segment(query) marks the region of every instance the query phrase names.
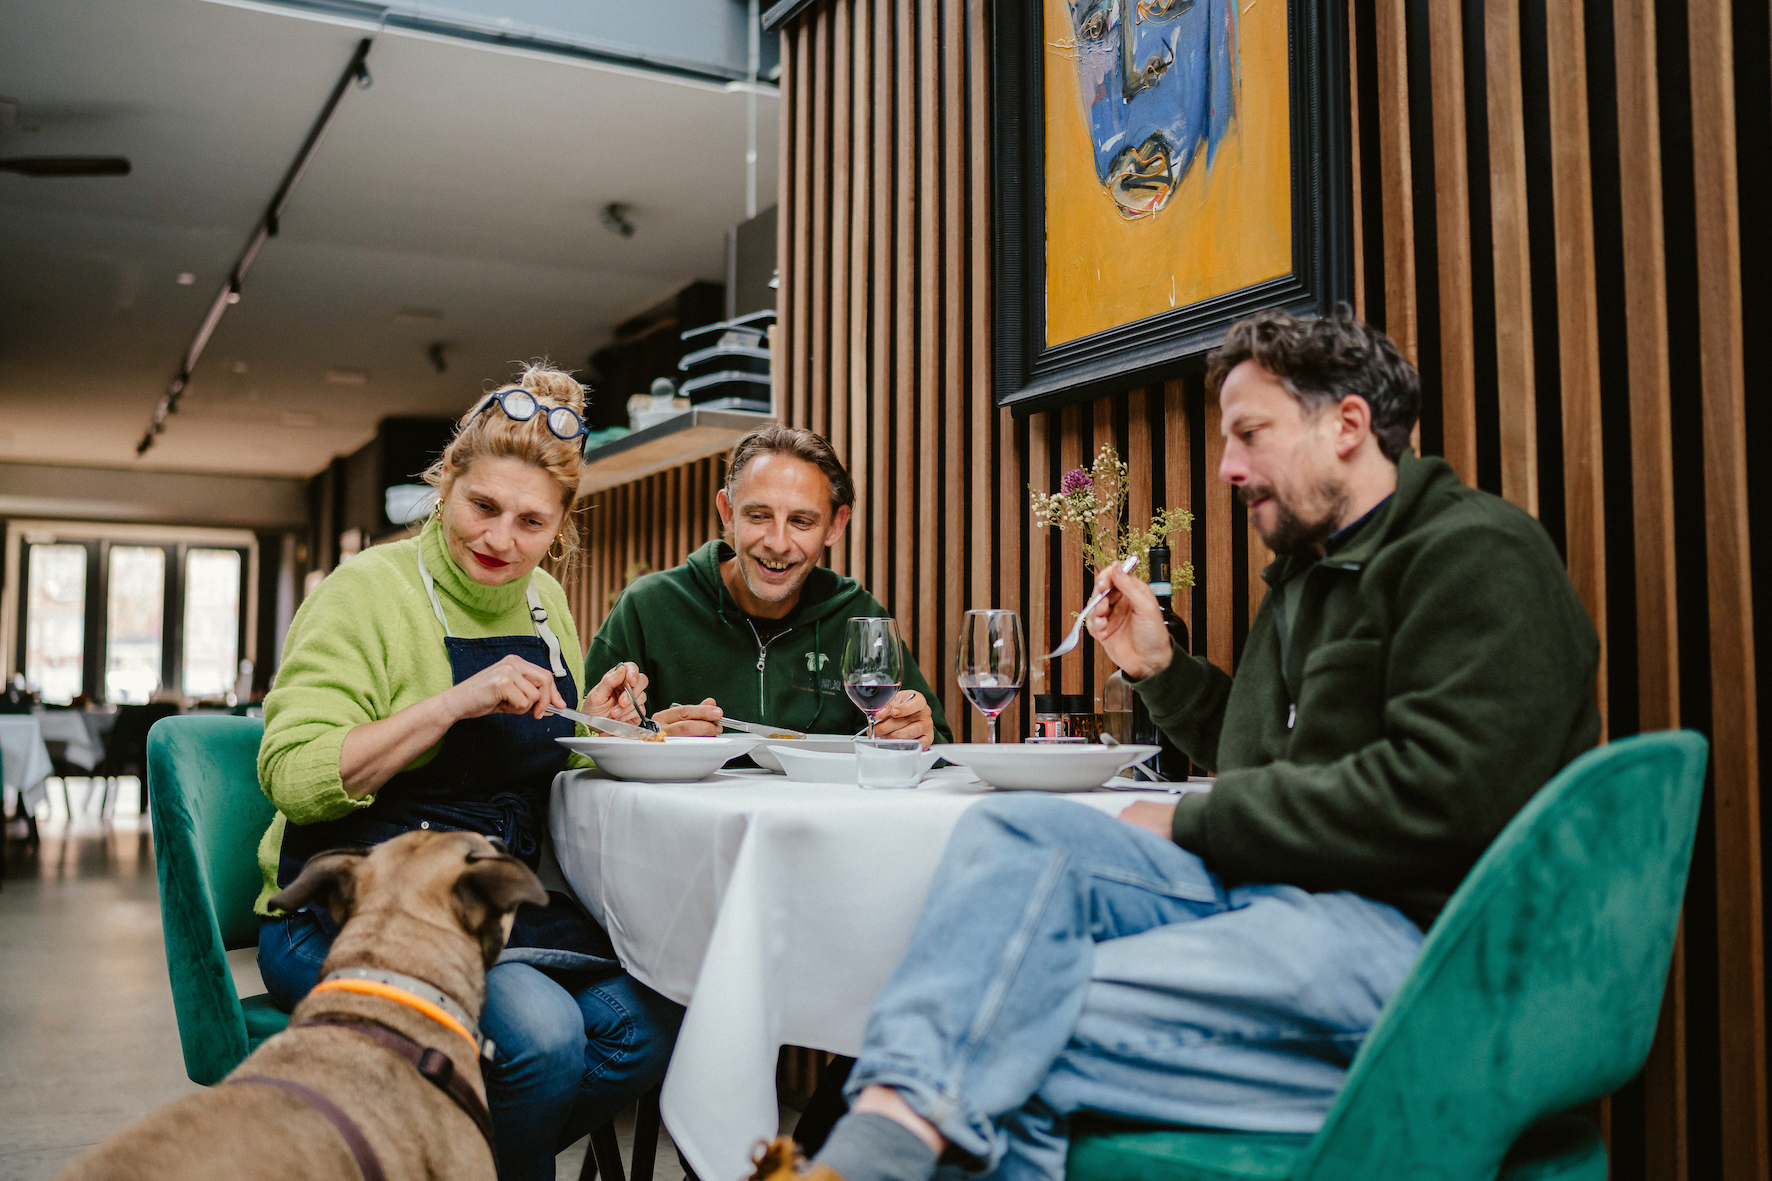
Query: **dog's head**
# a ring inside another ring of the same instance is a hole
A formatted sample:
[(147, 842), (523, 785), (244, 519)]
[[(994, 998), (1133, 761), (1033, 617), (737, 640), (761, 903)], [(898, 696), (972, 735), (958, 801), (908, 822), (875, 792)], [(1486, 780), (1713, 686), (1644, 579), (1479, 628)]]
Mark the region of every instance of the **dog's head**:
[(327, 908), (343, 929), (327, 962), (348, 954), (351, 963), (368, 963), (414, 974), (410, 959), (438, 951), (436, 933), (458, 931), (478, 949), (482, 969), (490, 969), (507, 941), (516, 908), (524, 902), (545, 906), (548, 898), (535, 874), (494, 840), (470, 831), (411, 831), (372, 848), (333, 849), (311, 857), (295, 881), (269, 900), (272, 908), (291, 912), (317, 900)]

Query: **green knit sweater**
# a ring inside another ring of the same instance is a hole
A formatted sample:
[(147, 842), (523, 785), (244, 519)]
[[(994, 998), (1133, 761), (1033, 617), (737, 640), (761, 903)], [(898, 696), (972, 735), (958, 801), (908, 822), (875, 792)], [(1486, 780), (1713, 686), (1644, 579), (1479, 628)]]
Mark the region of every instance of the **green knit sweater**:
[[(527, 578), (491, 587), (472, 580), (449, 554), (432, 519), (418, 538), (373, 547), (333, 571), (301, 606), (290, 626), (273, 689), (265, 699), (265, 731), (258, 758), (259, 785), (279, 810), (257, 849), (264, 885), (255, 908), (268, 915), (285, 824), (334, 820), (374, 802), (374, 794), (352, 800), (341, 785), (340, 758), (345, 736), (355, 725), (380, 720), (452, 687), (453, 676), (443, 634), (419, 574), (417, 552), (421, 545), (453, 634), (467, 638), (535, 634), (527, 603)], [(577, 706), (583, 703), (582, 661), (579, 637), (562, 588), (544, 571), (535, 575), (538, 592), (562, 648), (561, 659), (579, 682)], [(407, 769), (423, 766), (435, 756), (440, 743), (416, 758)], [(573, 765), (590, 765), (575, 755)]]

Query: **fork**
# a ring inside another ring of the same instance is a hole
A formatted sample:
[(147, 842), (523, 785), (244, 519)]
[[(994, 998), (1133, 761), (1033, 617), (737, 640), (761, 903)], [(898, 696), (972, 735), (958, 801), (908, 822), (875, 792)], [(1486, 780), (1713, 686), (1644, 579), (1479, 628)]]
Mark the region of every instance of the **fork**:
[(648, 719), (644, 711), (640, 707), (634, 696), (631, 685), (624, 685), (624, 689), (631, 708), (633, 708), (639, 720), (638, 725), (642, 728), (655, 733), (660, 733), (661, 729), (657, 723)]
[[(1110, 588), (1104, 587), (1096, 592), (1087, 602), (1077, 617), (1064, 641), (1054, 650), (1043, 655), (1040, 659), (1049, 660), (1062, 656), (1075, 649), (1080, 640), (1084, 626), (1090, 614), (1106, 596)], [(1119, 566), (1122, 572), (1128, 573), (1138, 564), (1138, 555), (1130, 555)]]

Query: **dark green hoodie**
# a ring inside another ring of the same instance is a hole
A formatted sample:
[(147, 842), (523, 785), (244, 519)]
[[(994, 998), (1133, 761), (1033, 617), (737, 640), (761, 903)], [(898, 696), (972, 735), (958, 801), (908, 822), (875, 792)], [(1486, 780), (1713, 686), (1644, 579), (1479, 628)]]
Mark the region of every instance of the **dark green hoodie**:
[[(881, 617), (889, 614), (859, 584), (824, 567), (815, 568), (802, 586), (798, 603), (785, 619), (767, 622), (779, 629), (766, 643), (730, 595), (719, 568), (735, 552), (723, 541), (712, 541), (691, 554), (686, 564), (637, 579), (623, 592), (591, 644), (586, 661), (586, 683), (593, 683), (620, 661), (633, 661), (648, 678), (648, 708), (655, 711), (678, 703), (697, 704), (712, 696), (729, 717), (817, 733), (854, 733), (867, 721), (843, 690), (841, 666), (846, 620), (857, 617)], [(903, 689), (919, 691), (930, 704), (939, 742), (953, 741), (944, 711), (906, 648)]]

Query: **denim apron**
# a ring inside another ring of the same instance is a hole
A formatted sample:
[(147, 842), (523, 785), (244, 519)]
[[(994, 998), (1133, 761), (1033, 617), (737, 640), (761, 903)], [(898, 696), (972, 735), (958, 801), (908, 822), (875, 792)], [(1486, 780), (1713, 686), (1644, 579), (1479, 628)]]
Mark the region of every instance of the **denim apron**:
[[(448, 728), (434, 757), (422, 766), (397, 773), (380, 788), (373, 803), (336, 820), (286, 825), (279, 857), (278, 884), (287, 887), (311, 856), (332, 848), (374, 845), (414, 829), (476, 832), (502, 839), (508, 851), (535, 870), (540, 864), (546, 812), (553, 778), (565, 765), (569, 754), (555, 739), (573, 735), (574, 724), (562, 717), (497, 713), (458, 721)], [(620, 967), (606, 932), (567, 895), (550, 890), (547, 908), (522, 904), (500, 962), (526, 962), (545, 970), (607, 973)], [(459, 684), (511, 654), (552, 671), (562, 700), (577, 701), (575, 680), (564, 664), (531, 575), (527, 596), (536, 634), (463, 639), (452, 634), (421, 551), (417, 554), (420, 572), (443, 632), (454, 684)], [(325, 906), (306, 906), (330, 939), (338, 929)]]

